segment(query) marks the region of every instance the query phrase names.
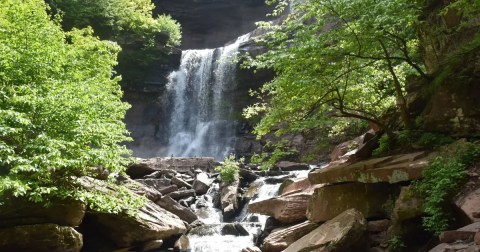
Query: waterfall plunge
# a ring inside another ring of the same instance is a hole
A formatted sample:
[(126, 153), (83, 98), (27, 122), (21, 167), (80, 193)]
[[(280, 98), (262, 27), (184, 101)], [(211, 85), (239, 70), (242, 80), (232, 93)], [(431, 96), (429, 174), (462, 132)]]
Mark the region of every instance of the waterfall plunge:
[(234, 111), (231, 102), (233, 98), (233, 93), (228, 98), (228, 91), (236, 88), (236, 64), (234, 60), (240, 44), (248, 40), (248, 34), (240, 37), (233, 43), (222, 48), (197, 50), (187, 50), (182, 52), (180, 70), (170, 73), (167, 91), (173, 102), (169, 127), (169, 141), (167, 155), (182, 156), (213, 156), (216, 160), (221, 160), (232, 151), (235, 141), (235, 123), (232, 117)]

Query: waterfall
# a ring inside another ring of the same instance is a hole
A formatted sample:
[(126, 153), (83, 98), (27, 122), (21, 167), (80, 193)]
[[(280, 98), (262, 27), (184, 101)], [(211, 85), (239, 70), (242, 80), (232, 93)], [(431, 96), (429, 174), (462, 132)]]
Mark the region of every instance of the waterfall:
[(236, 88), (236, 64), (234, 60), (240, 44), (248, 40), (249, 34), (240, 37), (233, 43), (221, 48), (197, 50), (187, 50), (182, 52), (180, 68), (169, 75), (169, 82), (167, 86), (167, 91), (172, 103), (168, 135), (168, 149), (164, 156), (213, 156), (216, 160), (221, 160), (232, 151), (235, 141), (235, 122), (233, 118), (233, 109), (232, 105), (233, 95), (228, 93)]

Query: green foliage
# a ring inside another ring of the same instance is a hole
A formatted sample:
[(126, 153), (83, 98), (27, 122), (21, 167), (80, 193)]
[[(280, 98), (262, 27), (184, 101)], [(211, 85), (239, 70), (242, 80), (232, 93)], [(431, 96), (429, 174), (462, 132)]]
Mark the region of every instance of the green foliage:
[[(260, 23), (261, 27), (270, 32), (257, 41), (266, 45), (269, 51), (246, 62), (246, 66), (258, 69), (270, 68), (275, 70), (276, 76), (274, 80), (264, 85), (258, 94), (264, 100), (245, 109), (244, 116), (249, 117), (259, 114), (264, 116), (255, 128), (255, 133), (259, 135), (266, 134), (282, 125), (276, 134), (307, 131), (313, 128), (324, 127), (333, 127), (333, 134), (353, 120), (341, 120), (345, 118), (353, 118), (374, 123), (387, 130), (389, 126), (382, 123), (381, 117), (387, 110), (404, 101), (405, 76), (416, 74), (425, 76), (417, 48), (418, 44), (414, 27), (421, 8), (415, 1), (402, 0), (384, 1), (363, 0), (357, 1), (338, 0), (326, 1), (306, 0), (293, 6), (294, 11), (279, 25), (269, 22)], [(408, 112), (403, 122), (409, 126)], [(405, 106), (399, 105), (398, 109), (405, 112)]]
[(425, 212), (427, 216), (423, 218), (423, 224), (426, 229), (433, 232), (437, 235), (448, 228), (452, 218), (448, 208), (451, 199), (458, 189), (464, 182), (467, 177), (467, 169), (480, 155), (480, 146), (470, 143), (465, 143), (464, 145), (460, 145), (455, 151), (435, 158), (424, 170), (423, 175), (424, 179), (415, 184), (416, 189), (421, 193), (425, 200), (423, 206)]
[(112, 67), (116, 65), (116, 56), (120, 49), (114, 42), (102, 41), (92, 35), (92, 29), (74, 30), (64, 33), (56, 20), (52, 21), (46, 11), (46, 4), (40, 0), (5, 0), (0, 2), (0, 195), (2, 200), (7, 200), (7, 195), (28, 197), (31, 201), (44, 202), (52, 198), (74, 198), (89, 203), (91, 207), (104, 210), (118, 211), (114, 207), (129, 208), (128, 203), (132, 195), (122, 194), (117, 201), (111, 201), (115, 206), (102, 207), (93, 203), (96, 198), (104, 196), (84, 191), (77, 178), (87, 175), (93, 175), (99, 166), (110, 173), (122, 173), (127, 162), (128, 149), (119, 144), (129, 140), (128, 133), (122, 120), (129, 105), (121, 101), (122, 92), (118, 84), (119, 78), (112, 75)]
[(274, 150), (270, 153), (268, 153), (264, 152), (260, 154), (254, 153), (254, 154), (251, 158), (250, 163), (254, 164), (259, 165), (262, 170), (268, 170), (274, 167), (276, 163), (280, 161), (284, 158), (293, 155), (297, 154), (297, 151), (291, 149), (286, 146), (284, 142), (280, 142), (275, 144), (268, 142), (266, 147), (270, 147)]
[(96, 35), (103, 39), (116, 41), (123, 49), (119, 56), (119, 66), (118, 68), (123, 76), (123, 81), (130, 84), (143, 81), (143, 76), (147, 66), (154, 60), (157, 60), (163, 53), (168, 52), (171, 47), (179, 45), (181, 38), (180, 25), (169, 16), (162, 15), (155, 18), (151, 15), (154, 6), (150, 0), (86, 0), (82, 1), (72, 0), (45, 0), (51, 7), (53, 13), (61, 14), (63, 18), (62, 24), (65, 29), (93, 27)]
[(379, 147), (372, 152), (372, 156), (375, 157), (379, 157), (387, 155), (391, 150), (393, 144), (392, 141), (391, 137), (390, 137), (386, 134), (384, 134), (379, 140)]
[(234, 154), (230, 154), (229, 156), (225, 158), (221, 166), (215, 168), (216, 171), (220, 172), (220, 177), (222, 181), (228, 184), (230, 184), (235, 181), (238, 176), (240, 165), (244, 164), (244, 158), (239, 158), (241, 159), (237, 160)]
[(396, 236), (395, 236), (388, 240), (388, 247), (390, 251), (395, 252), (399, 252), (404, 251), (406, 247), (404, 243), (401, 238), (402, 237)]
[(429, 148), (434, 148), (451, 143), (454, 141), (451, 137), (440, 134), (430, 133), (432, 132), (428, 132), (423, 134), (422, 134), (418, 142), (421, 146)]

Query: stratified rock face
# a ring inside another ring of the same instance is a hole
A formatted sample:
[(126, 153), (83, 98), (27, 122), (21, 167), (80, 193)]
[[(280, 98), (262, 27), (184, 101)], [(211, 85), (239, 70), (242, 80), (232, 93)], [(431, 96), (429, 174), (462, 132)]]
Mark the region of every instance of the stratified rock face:
[(5, 227), (10, 227), (15, 226), (48, 223), (53, 223), (64, 226), (72, 226), (72, 227), (80, 225), (85, 214), (86, 207), (83, 203), (74, 201), (59, 201), (53, 202), (48, 208), (44, 206), (44, 204), (30, 202), (29, 200), (19, 198), (14, 200), (13, 202), (0, 205), (0, 228)]
[(92, 213), (92, 218), (99, 226), (100, 231), (107, 237), (111, 239), (118, 247), (128, 247), (135, 243), (139, 243), (154, 240), (162, 240), (170, 237), (174, 235), (180, 234), (186, 231), (186, 227), (181, 219), (151, 202), (147, 201), (145, 206), (141, 208), (136, 216), (129, 216), (125, 214), (116, 214)]
[(384, 218), (388, 217), (387, 210), (388, 208), (393, 206), (393, 202), (388, 207), (388, 201), (396, 197), (396, 187), (385, 183), (365, 184), (361, 183), (348, 183), (321, 187), (316, 189), (308, 205), (307, 216), (310, 221), (315, 222), (323, 222), (331, 219), (350, 208), (355, 208), (367, 218)]
[(267, 7), (264, 0), (180, 0), (170, 1), (152, 0), (157, 7), (155, 12), (168, 14), (181, 23), (183, 36), (182, 41), (182, 48), (187, 49), (213, 48), (222, 46), (228, 42), (243, 34), (245, 34), (255, 29), (255, 21), (266, 20), (266, 15), (272, 9)]
[(281, 222), (285, 224), (293, 223), (297, 223), (306, 219), (306, 212), (309, 201), (311, 197), (311, 192), (301, 192), (303, 193), (298, 193), (280, 197), (277, 197), (261, 201), (250, 203), (247, 210), (251, 213), (257, 213), (267, 215), (273, 217)]
[(416, 180), (422, 177), (422, 171), (436, 155), (436, 153), (427, 154), (422, 152), (371, 159), (351, 164), (346, 164), (336, 165), (314, 171), (309, 174), (309, 179), (312, 184), (335, 183), (350, 182), (373, 183), (381, 182), (396, 183), (404, 181)]
[(55, 224), (37, 224), (35, 225), (29, 225), (12, 227), (8, 228), (0, 229), (0, 251), (26, 251), (49, 252), (79, 252), (83, 245), (82, 235), (73, 228), (71, 227), (59, 226)]
[(285, 228), (281, 228), (275, 229), (266, 237), (262, 246), (262, 250), (265, 252), (279, 252), (285, 249), (294, 242), (305, 235), (309, 233), (313, 230), (318, 227), (318, 224), (307, 221), (302, 223), (292, 226)]
[(340, 252), (349, 251), (364, 251), (357, 248), (367, 243), (363, 240), (367, 225), (364, 216), (358, 211), (354, 209), (349, 209), (331, 220), (325, 223), (308, 234), (299, 239), (284, 250), (284, 252), (306, 252), (310, 251), (327, 252), (331, 252), (336, 251)]

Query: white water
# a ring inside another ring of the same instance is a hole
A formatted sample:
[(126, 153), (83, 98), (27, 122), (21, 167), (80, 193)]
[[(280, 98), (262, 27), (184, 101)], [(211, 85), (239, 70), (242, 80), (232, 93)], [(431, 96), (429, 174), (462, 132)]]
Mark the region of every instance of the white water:
[(229, 92), (236, 88), (236, 68), (235, 58), (240, 44), (248, 40), (248, 34), (238, 38), (234, 43), (221, 48), (197, 50), (187, 50), (182, 52), (180, 70), (170, 73), (167, 91), (172, 98), (173, 104), (169, 126), (169, 140), (168, 149), (164, 156), (212, 156), (219, 160), (221, 160), (232, 151), (235, 141), (235, 123), (233, 119), (232, 94), (228, 97)]

